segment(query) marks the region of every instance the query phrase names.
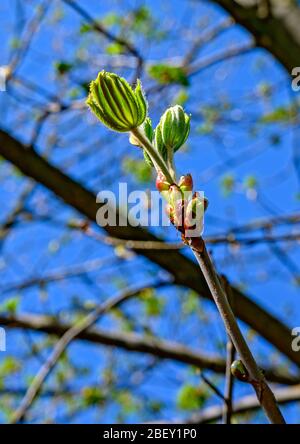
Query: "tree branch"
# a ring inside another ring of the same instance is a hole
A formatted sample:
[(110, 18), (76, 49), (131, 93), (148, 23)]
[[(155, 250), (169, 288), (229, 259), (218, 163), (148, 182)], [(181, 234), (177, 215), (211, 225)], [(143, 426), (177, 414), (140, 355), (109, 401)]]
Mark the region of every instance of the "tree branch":
[[(147, 353), (162, 359), (169, 359), (221, 374), (225, 373), (225, 362), (220, 357), (208, 355), (194, 351), (193, 349), (173, 341), (162, 340), (155, 337), (145, 336), (134, 333), (108, 331), (98, 328), (89, 328), (89, 329), (79, 333), (76, 339), (84, 340), (93, 343), (111, 347), (116, 347), (133, 352)], [(16, 316), (6, 316), (0, 315), (0, 325), (12, 329), (24, 329), (54, 335), (60, 337), (73, 326), (69, 323), (62, 323), (53, 318), (54, 317), (28, 314), (24, 314)], [(300, 380), (300, 376), (296, 377), (286, 373), (281, 373), (271, 368), (264, 368), (267, 379), (275, 383), (290, 385), (298, 384)]]
[[(222, 405), (215, 405), (204, 409), (198, 413), (193, 414), (190, 418), (186, 418), (183, 420), (177, 418), (173, 421), (167, 421), (162, 420), (157, 422), (163, 424), (170, 424), (174, 423), (179, 424), (181, 423), (186, 424), (197, 424), (208, 423), (216, 421), (222, 418), (222, 412), (223, 408)], [(297, 401), (300, 401), (300, 385), (292, 387), (275, 389), (274, 392), (278, 403), (282, 405), (290, 403)], [(255, 395), (248, 395), (236, 401), (234, 406), (233, 415), (248, 413), (252, 411), (255, 411), (260, 408), (260, 406)]]
[(300, 19), (300, 9), (296, 2), (290, 1), (274, 0), (270, 0), (270, 9), (263, 8), (263, 0), (211, 0), (211, 2), (218, 4), (230, 14), (237, 22), (248, 30), (254, 37), (257, 45), (266, 49), (283, 65), (290, 74), (293, 68), (299, 66), (300, 56), (300, 29), (299, 25)]
[(62, 336), (55, 345), (51, 353), (45, 362), (40, 368), (29, 387), (18, 408), (14, 413), (11, 420), (11, 423), (17, 423), (23, 420), (26, 413), (38, 395), (41, 389), (43, 384), (70, 343), (81, 333), (88, 329), (98, 321), (100, 317), (109, 311), (119, 306), (126, 301), (140, 294), (145, 288), (145, 286), (137, 288), (129, 289), (124, 291), (108, 299), (97, 307), (93, 311), (70, 327)]

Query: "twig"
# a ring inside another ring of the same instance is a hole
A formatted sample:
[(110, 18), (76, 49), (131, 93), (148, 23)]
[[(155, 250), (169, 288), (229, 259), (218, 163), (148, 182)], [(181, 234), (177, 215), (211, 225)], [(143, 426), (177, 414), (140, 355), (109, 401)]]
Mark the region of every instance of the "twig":
[(229, 60), (238, 56), (247, 54), (252, 51), (255, 47), (254, 41), (251, 40), (238, 47), (229, 48), (225, 51), (219, 52), (221, 53), (214, 54), (203, 59), (193, 65), (190, 65), (187, 71), (187, 75), (190, 77), (204, 71), (204, 70), (222, 62)]
[[(218, 420), (222, 418), (223, 406), (219, 405), (213, 405), (204, 409), (197, 413), (195, 413), (188, 418), (181, 419), (176, 417), (172, 420), (165, 420), (155, 421), (155, 423), (164, 424), (199, 424), (210, 423)], [(247, 395), (236, 401), (232, 412), (234, 416), (239, 415), (244, 413), (249, 414), (249, 412), (253, 412), (259, 409), (260, 405), (255, 395)], [(278, 401), (281, 405), (296, 402), (300, 400), (300, 385), (292, 387), (275, 388), (274, 392)]]
[(114, 308), (118, 306), (125, 301), (135, 296), (145, 289), (145, 286), (125, 291), (109, 299), (99, 306), (92, 312), (69, 329), (64, 334), (59, 340), (55, 346), (52, 352), (44, 364), (40, 369), (28, 389), (18, 408), (14, 413), (11, 419), (12, 424), (22, 421), (27, 411), (37, 396), (44, 382), (69, 344), (81, 333), (93, 325), (99, 318), (102, 315)]
[(20, 282), (10, 283), (5, 286), (1, 288), (3, 294), (13, 291), (19, 291), (27, 289), (34, 286), (44, 286), (49, 283), (54, 282), (62, 281), (71, 278), (79, 277), (100, 269), (105, 266), (109, 266), (115, 263), (116, 259), (115, 257), (107, 257), (103, 258), (98, 258), (89, 260), (82, 263), (59, 269), (55, 269), (51, 271), (43, 276), (35, 276), (35, 277), (26, 279)]
[(230, 17), (226, 17), (222, 22), (218, 23), (215, 27), (208, 29), (205, 33), (200, 35), (194, 42), (189, 50), (185, 56), (183, 60), (182, 66), (189, 66), (193, 61), (196, 57), (200, 49), (206, 44), (212, 41), (222, 33), (230, 28), (234, 24), (234, 20)]
[[(227, 335), (226, 354), (226, 361), (225, 382), (224, 399), (222, 420), (224, 424), (231, 424), (231, 419), (233, 408), (232, 401), (233, 395), (234, 379), (233, 375), (231, 371), (231, 366), (235, 358), (236, 352), (232, 341), (229, 335)], [(226, 294), (229, 304), (234, 312), (232, 292), (228, 281), (226, 277), (222, 276), (223, 287)]]
[(84, 18), (93, 28), (95, 30), (104, 36), (109, 40), (117, 43), (122, 46), (137, 59), (137, 68), (136, 77), (140, 76), (143, 65), (143, 58), (139, 52), (131, 43), (124, 39), (113, 34), (100, 23), (93, 19), (91, 15), (78, 4), (72, 0), (61, 0), (66, 4), (70, 6), (70, 7)]
[(7, 83), (13, 76), (17, 68), (25, 56), (30, 47), (32, 39), (36, 34), (41, 22), (45, 16), (51, 4), (47, 1), (44, 1), (38, 8), (36, 14), (30, 22), (27, 29), (25, 33), (22, 37), (22, 45), (18, 48), (11, 61), (9, 65), (6, 79)]
[[(146, 353), (162, 359), (168, 359), (196, 367), (200, 369), (206, 369), (219, 374), (224, 374), (225, 370), (225, 362), (218, 356), (199, 352), (178, 342), (164, 340), (158, 337), (151, 337), (133, 333), (128, 333), (116, 331), (109, 331), (98, 328), (91, 328), (79, 334), (75, 339), (78, 340), (88, 341), (94, 344), (98, 344), (109, 347), (116, 347), (131, 352)], [(25, 329), (60, 337), (68, 330), (72, 327), (72, 323), (63, 323), (56, 318), (48, 316), (28, 314), (18, 315), (0, 315), (0, 325), (10, 329)], [(296, 375), (295, 376), (285, 371), (281, 372), (271, 367), (267, 368), (261, 363), (268, 380), (278, 384), (295, 385), (300, 383), (300, 377)]]
[(267, 383), (263, 374), (259, 369), (253, 356), (241, 332), (228, 301), (205, 245), (204, 240), (200, 238), (197, 246), (190, 245), (203, 274), (224, 323), (226, 329), (249, 374), (249, 381), (255, 390), (258, 400), (270, 421), (275, 424), (284, 424), (285, 421), (278, 407), (273, 393)]
[(132, 134), (140, 141), (144, 149), (145, 149), (152, 160), (154, 165), (156, 166), (156, 169), (161, 171), (162, 172), (169, 183), (172, 184), (174, 183), (174, 178), (170, 173), (168, 168), (165, 162), (158, 152), (149, 141), (142, 131), (138, 128), (136, 128), (131, 130)]
[(211, 389), (220, 399), (224, 401), (225, 399), (223, 394), (222, 393), (215, 384), (210, 381), (202, 372), (200, 376), (207, 386), (211, 388)]
[[(110, 347), (116, 347), (131, 352), (147, 353), (156, 357), (163, 359), (168, 359), (194, 366), (201, 369), (206, 369), (214, 372), (218, 374), (224, 374), (225, 370), (225, 362), (218, 356), (199, 352), (178, 342), (162, 340), (160, 337), (144, 336), (139, 334), (114, 331), (108, 331), (98, 328), (91, 328), (80, 333), (75, 339), (80, 340), (88, 341), (94, 344), (99, 344)], [(64, 323), (54, 317), (26, 313), (21, 315), (0, 315), (0, 325), (10, 329), (23, 329), (52, 335), (60, 337), (66, 333), (73, 325), (70, 323)], [(261, 363), (268, 380), (278, 384), (295, 385), (300, 383), (300, 376), (290, 374), (286, 371), (278, 371), (273, 367), (266, 367)]]
[(223, 407), (223, 424), (231, 424), (231, 418), (233, 409), (232, 400), (234, 381), (233, 376), (231, 372), (231, 365), (235, 358), (235, 350), (234, 346), (230, 337), (228, 335), (228, 339), (226, 347), (227, 355), (226, 363), (225, 382), (225, 388), (224, 395), (225, 401)]

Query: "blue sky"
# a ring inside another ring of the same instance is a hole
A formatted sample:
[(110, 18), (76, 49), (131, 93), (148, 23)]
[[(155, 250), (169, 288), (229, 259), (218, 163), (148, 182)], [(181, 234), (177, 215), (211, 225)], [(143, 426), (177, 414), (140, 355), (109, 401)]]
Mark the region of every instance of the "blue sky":
[[(178, 154), (176, 162), (179, 173), (192, 172), (196, 189), (204, 191), (210, 203), (205, 224), (205, 236), (213, 235), (258, 218), (299, 212), (299, 176), (292, 160), (298, 155), (298, 129), (288, 124), (260, 124), (261, 116), (299, 97), (292, 90), (289, 76), (279, 64), (262, 49), (255, 49), (250, 53), (242, 55), (202, 71), (192, 77), (185, 109), (192, 114), (191, 131), (187, 150)], [(46, 300), (42, 298), (37, 288), (31, 288), (22, 292), (20, 312), (63, 314), (66, 320), (75, 295), (80, 301), (105, 299), (121, 285), (154, 280), (158, 277), (167, 278), (166, 274), (142, 258), (110, 264), (111, 249), (79, 234), (71, 234), (57, 223), (37, 221), (31, 224), (21, 224), (3, 245), (1, 280), (3, 286), (40, 274), (95, 258), (107, 258), (104, 278), (95, 271), (89, 274), (93, 284), (75, 278), (58, 285), (49, 285)], [(53, 134), (59, 135), (50, 155), (51, 160), (96, 193), (105, 187), (114, 190), (118, 181), (128, 181), (130, 189), (154, 188), (153, 183), (140, 185), (121, 170), (122, 156), (139, 156), (139, 152), (129, 145), (124, 134), (115, 136), (93, 120), (91, 114), (70, 111), (56, 118), (49, 119), (39, 136), (37, 148), (43, 154)], [(83, 36), (77, 32), (83, 19), (64, 5), (65, 14), (61, 21), (50, 21), (56, 6), (61, 2), (57, 1), (51, 8), (16, 74), (59, 96), (63, 102), (70, 103), (70, 90), (79, 81), (88, 82), (102, 69), (106, 42)], [(235, 250), (227, 246), (214, 247), (213, 256), (220, 272), (226, 274), (231, 282), (241, 286), (256, 301), (292, 327), (299, 325), (300, 308), (296, 302), (300, 288), (294, 282), (290, 272), (266, 246), (258, 245)], [(140, 36), (134, 43), (150, 62), (183, 57), (196, 34), (224, 19), (225, 14), (208, 2), (167, 2), (149, 1), (144, 3), (152, 11), (158, 27), (166, 28), (166, 36), (162, 41), (150, 43)], [(210, 324), (199, 328), (199, 319), (194, 314), (185, 322), (179, 322), (180, 328), (173, 322), (180, 298), (174, 288), (160, 290), (167, 308), (165, 317), (149, 320), (151, 328), (162, 337), (172, 339), (211, 351), (216, 350), (216, 345), (209, 340), (212, 333), (224, 344), (226, 334), (211, 303), (201, 302), (211, 316)], [(29, 140), (34, 126), (31, 99), (43, 104), (44, 99), (38, 94), (31, 94), (14, 84), (11, 93), (0, 93), (0, 107), (1, 125), (25, 142)], [(160, 415), (167, 417), (185, 415), (174, 406), (177, 386), (191, 377), (187, 368), (178, 364), (164, 363), (158, 366), (138, 390), (147, 398), (157, 389), (166, 405)], [(70, 379), (72, 389), (97, 378), (109, 352), (102, 347), (76, 343), (70, 347), (71, 358), (79, 365), (86, 365), (93, 369), (91, 375)], [(41, 215), (50, 214), (52, 219), (63, 223), (75, 214), (38, 185), (28, 205)], [(15, 14), (18, 3), (5, 0), (0, 5), (0, 38), (4, 45), (0, 57), (0, 65), (10, 63), (12, 33), (16, 27)], [(2, 214), (3, 220), (24, 186), (24, 178), (15, 176), (6, 163), (0, 166)], [(236, 25), (205, 46), (198, 56), (198, 60), (248, 41), (249, 35)], [(93, 2), (80, 2), (91, 13), (100, 18), (113, 11), (121, 14), (138, 6), (141, 2)], [(155, 124), (166, 107), (171, 104), (180, 88), (174, 87), (165, 94), (149, 97), (150, 114)], [(204, 134), (199, 131), (203, 122), (203, 109), (209, 107), (224, 110), (212, 133)], [(82, 61), (69, 80), (58, 79), (53, 68), (56, 60), (72, 61), (77, 58)], [(26, 348), (24, 337), (19, 333), (8, 331), (8, 353), (16, 356)], [(272, 361), (273, 351), (263, 340), (256, 338), (253, 344), (258, 357)], [(139, 304), (132, 300), (124, 310), (130, 316), (141, 315), (136, 330), (142, 331), (146, 320), (142, 317)], [(234, 191), (226, 198), (221, 187), (222, 178), (231, 174), (235, 181)], [(255, 200), (243, 184), (248, 176), (255, 176), (258, 182)], [(91, 409), (82, 414), (77, 414), (71, 421), (94, 422), (96, 413)], [(118, 351), (118, 373), (126, 379), (126, 353)], [(96, 417), (102, 422), (110, 422), (116, 408), (112, 406)], [(270, 99), (265, 99), (258, 93), (265, 84), (275, 89)], [(284, 407), (284, 411), (291, 422), (298, 419), (297, 408)], [(153, 230), (171, 240), (177, 240), (176, 231), (159, 229)], [(135, 365), (142, 368), (148, 358), (135, 354), (130, 357)], [(287, 254), (298, 267), (299, 251), (292, 245)], [(115, 326), (116, 321), (108, 317), (100, 321), (101, 328)], [(24, 368), (25, 374), (39, 368), (40, 363), (37, 359)], [(30, 17), (35, 1), (26, 2), (25, 15)], [(250, 391), (237, 383), (236, 396)], [(89, 155), (79, 156), (84, 145), (90, 145)], [(142, 78), (146, 89), (152, 81), (144, 74)], [(16, 104), (14, 93), (21, 96), (22, 104)], [(130, 76), (132, 71), (124, 69), (120, 74)], [(1, 295), (2, 301), (15, 293)], [(21, 381), (12, 378), (12, 384), (18, 385)], [(133, 415), (125, 419), (130, 422), (137, 418)], [(271, 144), (276, 135), (280, 143)], [(87, 50), (82, 43), (88, 38)], [(183, 26), (187, 32), (182, 36)]]

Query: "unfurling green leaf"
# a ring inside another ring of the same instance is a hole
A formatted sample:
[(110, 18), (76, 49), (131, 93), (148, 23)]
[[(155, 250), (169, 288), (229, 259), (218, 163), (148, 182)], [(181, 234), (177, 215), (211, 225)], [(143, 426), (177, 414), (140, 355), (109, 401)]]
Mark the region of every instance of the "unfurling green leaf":
[(156, 64), (149, 67), (148, 72), (151, 77), (161, 84), (179, 84), (184, 86), (188, 86), (189, 84), (188, 78), (185, 71), (182, 67), (171, 66), (166, 64)]
[(146, 118), (147, 114), (147, 103), (143, 93), (140, 81), (138, 80), (134, 91), (126, 80), (113, 73), (108, 73), (103, 70), (98, 75), (97, 79), (91, 82), (90, 87), (90, 92), (86, 103), (103, 124), (115, 131), (122, 132), (128, 132), (142, 125)]
[(207, 399), (208, 395), (207, 391), (202, 388), (204, 387), (196, 387), (190, 384), (184, 384), (181, 388), (177, 396), (177, 404), (180, 409), (187, 410), (193, 410), (201, 408)]

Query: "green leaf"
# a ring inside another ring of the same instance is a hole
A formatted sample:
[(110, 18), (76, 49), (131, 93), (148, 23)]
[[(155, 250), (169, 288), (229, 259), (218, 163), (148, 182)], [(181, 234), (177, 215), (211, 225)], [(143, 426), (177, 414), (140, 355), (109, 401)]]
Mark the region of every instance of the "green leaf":
[(151, 65), (148, 69), (149, 76), (156, 80), (159, 84), (179, 84), (185, 86), (189, 86), (189, 81), (184, 68), (180, 67), (173, 66), (165, 64), (154, 64), (156, 65)]
[(293, 106), (285, 107), (281, 106), (269, 113), (261, 117), (260, 122), (263, 123), (287, 123), (291, 122), (297, 117), (298, 111), (296, 105), (291, 105)]
[(3, 358), (0, 365), (0, 377), (4, 377), (12, 374), (17, 372), (21, 369), (21, 365), (15, 358), (11, 356), (6, 356), (8, 357)]
[(199, 297), (197, 293), (193, 291), (189, 291), (187, 295), (185, 296), (182, 309), (184, 314), (187, 315), (194, 313), (196, 313), (199, 307)]
[(14, 49), (19, 49), (22, 45), (22, 41), (18, 38), (14, 37), (16, 38), (12, 38), (9, 43), (11, 48)]
[(143, 162), (145, 161), (141, 159), (134, 159), (130, 157), (126, 157), (123, 161), (123, 168), (124, 172), (128, 174), (133, 175), (136, 180), (141, 183), (149, 183), (152, 177), (152, 171), (151, 166), (147, 163)]
[(59, 61), (55, 62), (55, 67), (57, 74), (61, 76), (66, 74), (71, 71), (72, 67), (73, 69), (73, 64), (70, 63), (62, 60), (63, 61)]
[(173, 105), (179, 105), (183, 106), (187, 101), (189, 99), (189, 95), (186, 88), (182, 88), (174, 98), (173, 101)]
[(154, 166), (152, 161), (150, 157), (146, 151), (144, 149), (143, 151), (144, 159), (147, 165), (151, 168), (153, 168), (153, 166)]
[(138, 405), (137, 401), (132, 394), (132, 393), (127, 390), (121, 390), (115, 394), (115, 399), (120, 405), (125, 413), (128, 414), (136, 412), (138, 409)]
[(101, 19), (101, 23), (106, 26), (109, 27), (117, 25), (121, 25), (123, 20), (122, 16), (119, 15), (114, 13), (108, 13), (106, 16)]
[(257, 188), (258, 182), (257, 178), (254, 176), (252, 175), (245, 178), (244, 183), (245, 188), (249, 189), (253, 189)]
[(0, 312), (7, 312), (11, 314), (15, 314), (17, 311), (20, 301), (20, 297), (17, 296), (6, 299), (0, 306)]
[(84, 34), (91, 31), (93, 28), (90, 24), (84, 23), (82, 23), (80, 27), (79, 33), (80, 32), (82, 34)]
[(204, 404), (208, 397), (208, 393), (201, 387), (197, 387), (187, 383), (187, 384), (183, 385), (179, 391), (177, 395), (177, 400), (176, 402), (178, 407), (183, 410), (195, 410), (201, 408)]
[(100, 388), (98, 387), (88, 386), (90, 387), (84, 387), (81, 392), (83, 402), (84, 406), (88, 407), (90, 406), (102, 404), (104, 403), (106, 399), (105, 396)]
[(145, 25), (146, 24), (150, 23), (152, 19), (151, 14), (151, 12), (147, 6), (143, 5), (142, 6), (136, 9), (133, 13), (134, 24), (136, 28), (138, 28)]
[(124, 46), (116, 42), (109, 44), (106, 48), (106, 53), (110, 55), (118, 55), (123, 53), (124, 51)]
[(153, 289), (146, 289), (141, 295), (141, 299), (143, 303), (144, 307), (145, 314), (148, 316), (159, 316), (162, 312), (165, 305), (165, 301), (161, 298), (156, 295)]
[(228, 196), (233, 192), (235, 184), (235, 179), (233, 175), (231, 174), (226, 174), (221, 180), (221, 187), (222, 191), (225, 196)]

